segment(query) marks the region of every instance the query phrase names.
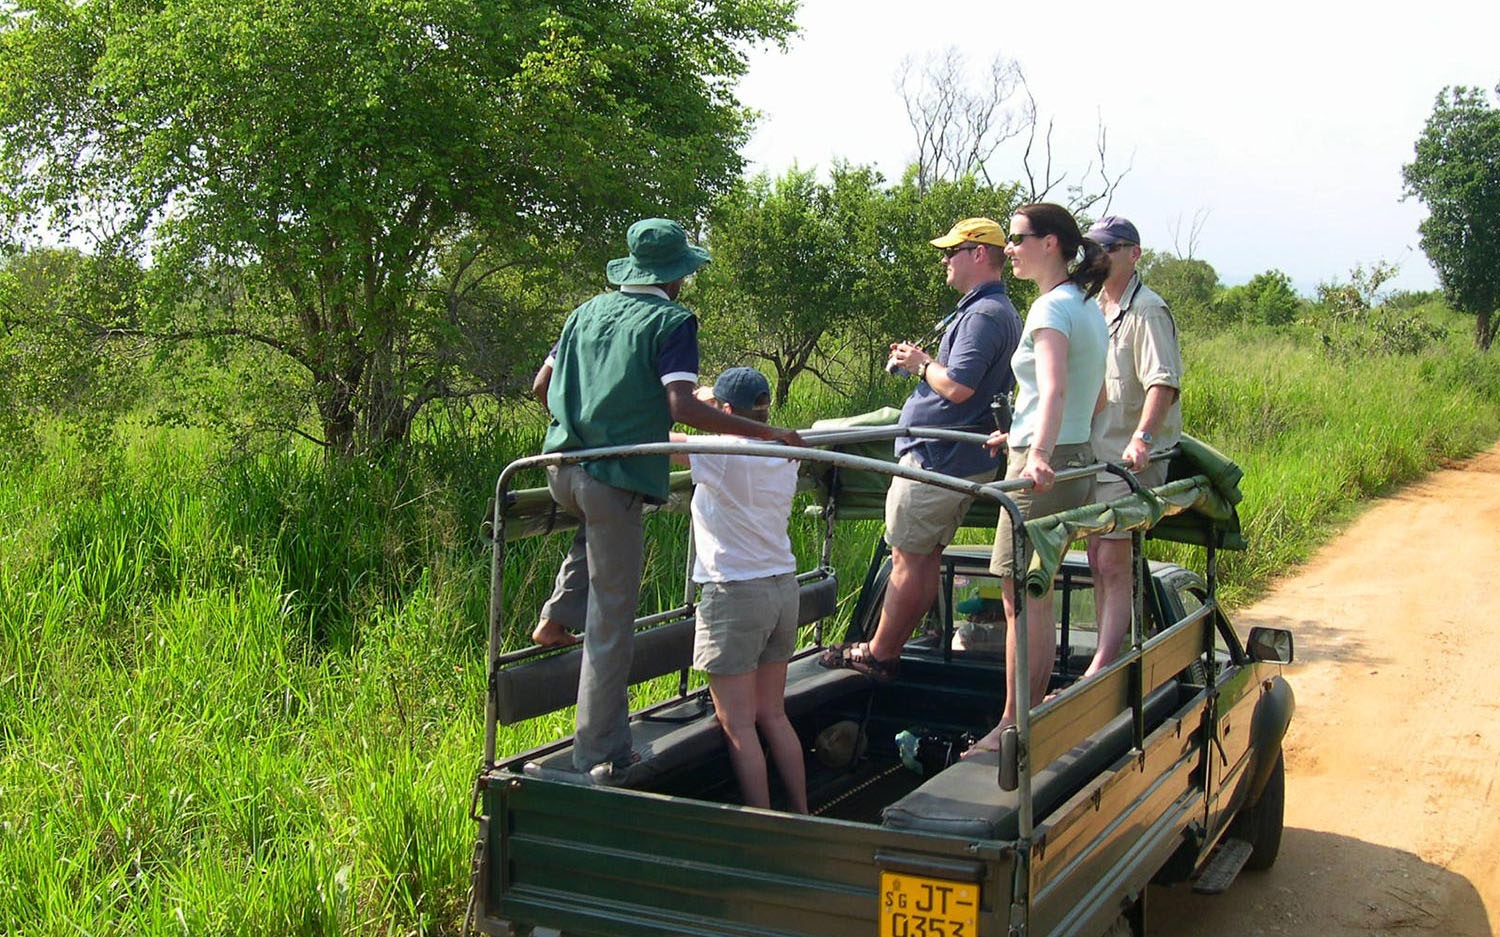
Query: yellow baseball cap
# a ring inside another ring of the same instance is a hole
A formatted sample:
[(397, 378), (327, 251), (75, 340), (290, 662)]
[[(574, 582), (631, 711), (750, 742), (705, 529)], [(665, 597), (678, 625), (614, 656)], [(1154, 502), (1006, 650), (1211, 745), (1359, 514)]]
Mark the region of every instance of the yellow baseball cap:
[(989, 218), (977, 217), (960, 220), (945, 235), (929, 240), (932, 246), (942, 249), (955, 247), (967, 242), (974, 242), (1003, 247), (1006, 242), (1006, 235), (998, 223)]

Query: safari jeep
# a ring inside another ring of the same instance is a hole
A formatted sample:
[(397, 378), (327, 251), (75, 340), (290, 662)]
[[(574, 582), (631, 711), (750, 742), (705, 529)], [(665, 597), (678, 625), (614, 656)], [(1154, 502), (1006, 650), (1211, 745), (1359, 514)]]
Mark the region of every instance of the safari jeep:
[[(959, 758), (970, 742), (997, 724), (1005, 695), (1004, 624), (987, 546), (954, 546), (944, 553), (940, 596), (888, 680), (820, 666), (816, 657), (841, 617), (830, 538), (875, 527), (834, 522), (874, 514), (885, 480), (896, 474), (976, 495), (968, 523), (991, 529), (1017, 483), (981, 485), (854, 453), (902, 434), (948, 438), (959, 434), (904, 426), (807, 433), (819, 447), (797, 452), (826, 498), (818, 510), (827, 521), (821, 565), (800, 575), (805, 642), (790, 664), (785, 706), (805, 747), (811, 815), (743, 807), (707, 691), (689, 678), (694, 612), (690, 586), (684, 604), (638, 621), (631, 681), (641, 683), (677, 675), (676, 691), (632, 714), (633, 739), (642, 761), (608, 787), (572, 771), (570, 736), (524, 752), (496, 752), (498, 728), (562, 710), (574, 704), (581, 656), (577, 649), (500, 652), (506, 539), (567, 523), (544, 496), (509, 491), (509, 480), (523, 467), (649, 451), (729, 451), (713, 439), (536, 457), (511, 464), (497, 483), (486, 748), (471, 807), (478, 829), (468, 926), (490, 935), (755, 935), (759, 937), (975, 937), (1145, 933), (1147, 883), (1181, 884), (1222, 892), (1242, 868), (1263, 869), (1275, 862), (1281, 838), (1284, 782), (1281, 742), (1295, 704), (1279, 667), (1293, 658), (1290, 632), (1255, 628), (1243, 642), (1215, 601), (1216, 550), (1239, 545), (1237, 470), (1207, 447), (1185, 439), (1162, 487), (1016, 526), (1017, 545), (1030, 562), (1015, 588), (1056, 589), (1059, 620), (1051, 691), (1046, 701), (1027, 700), (1024, 678), (1017, 688), (1021, 717), (998, 751)], [(1079, 680), (1095, 649), (1094, 601), (1088, 563), (1067, 547), (1082, 535), (1131, 528), (1137, 557), (1147, 533), (1203, 545), (1205, 574), (1167, 563), (1138, 561), (1131, 633), (1121, 658), (1093, 678)], [(873, 633), (886, 587), (888, 552), (878, 545), (838, 637), (854, 639)], [(1054, 650), (1027, 647), (1021, 622), (1018, 672), (1026, 674), (1026, 655)], [(788, 457), (785, 447), (758, 445), (732, 451)]]

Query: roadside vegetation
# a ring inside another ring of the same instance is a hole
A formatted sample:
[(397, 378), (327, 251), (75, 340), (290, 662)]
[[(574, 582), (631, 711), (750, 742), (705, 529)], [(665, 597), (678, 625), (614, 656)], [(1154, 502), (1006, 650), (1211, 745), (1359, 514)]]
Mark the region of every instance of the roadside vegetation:
[[(8, 450), (0, 501), (0, 930), (17, 933), (252, 934), (453, 933), (460, 926), (473, 828), (466, 807), (480, 748), (488, 567), (480, 526), (495, 474), (506, 460), (536, 449), (542, 416), (533, 405), (519, 405), (492, 419), (493, 432), (469, 438), (428, 423), (399, 458), (329, 463), (309, 446), (245, 456), (203, 431), (118, 424), (109, 441), (58, 431), (41, 433), (37, 446)], [(1324, 338), (1335, 324), (1343, 342), (1379, 344), (1378, 329), (1304, 300), (1289, 324), (1237, 323), (1186, 332), (1185, 419), (1191, 431), (1232, 455), (1247, 471), (1242, 516), (1254, 550), (1224, 556), (1230, 603), (1251, 595), (1333, 533), (1361, 502), (1500, 437), (1500, 362), (1472, 347), (1464, 318), (1429, 300), (1376, 313), (1411, 315), (1431, 338), (1415, 353), (1340, 353)], [(568, 539), (559, 535), (518, 544), (507, 567), (511, 642), (521, 643)], [(804, 377), (779, 415), (787, 423), (900, 402), (906, 385), (886, 378), (851, 399)], [(646, 602), (673, 602), (679, 598), (681, 560), (657, 537)], [(507, 752), (569, 727), (566, 713), (501, 741)], [(815, 555), (815, 524), (794, 521), (802, 556)], [(681, 528), (681, 517), (661, 515), (652, 525)], [(867, 545), (839, 561), (861, 567)]]
[[(450, 934), (460, 931), (472, 842), (468, 795), (480, 755), (489, 560), (481, 529), (498, 470), (539, 445), (545, 414), (527, 395), (531, 375), (570, 308), (595, 291), (629, 221), (649, 213), (684, 218), (717, 255), (683, 296), (702, 315), (706, 376), (729, 364), (757, 364), (776, 380), (777, 422), (793, 425), (900, 403), (910, 386), (882, 372), (889, 340), (921, 336), (953, 301), (927, 239), (966, 215), (1005, 217), (1021, 202), (1064, 199), (1081, 218), (1102, 214), (1124, 174), (1106, 174), (1101, 125), (1097, 178), (1053, 174), (1050, 130), (1000, 182), (998, 146), (1038, 134), (1036, 103), (1017, 64), (999, 57), (976, 90), (953, 52), (901, 76), (917, 157), (896, 180), (857, 163), (746, 180), (741, 152), (751, 116), (732, 95), (749, 47), (785, 42), (796, 26), (791, 0), (612, 6), (405, 4), (240, 5), (187, 0), (160, 10), (81, 0), (8, 4), (0, 21), (0, 934), (259, 935)], [(1171, 302), (1184, 332), (1186, 426), (1246, 467), (1244, 524), (1254, 550), (1225, 558), (1226, 597), (1242, 601), (1333, 533), (1362, 501), (1500, 437), (1500, 364), (1465, 334), (1488, 329), (1492, 281), (1459, 274), (1494, 269), (1493, 256), (1438, 255), (1447, 297), (1383, 294), (1391, 269), (1379, 263), (1301, 298), (1275, 269), (1227, 289), (1194, 250), (1197, 226), (1182, 251), (1149, 257), (1145, 275)], [(568, 537), (518, 543), (507, 558), (508, 644), (523, 644)], [(644, 604), (680, 601), (680, 538), (651, 536)], [(1463, 220), (1470, 190), (1419, 162), (1408, 173), (1411, 192)], [(1495, 129), (1488, 102), (1465, 92), (1438, 107), (1464, 135)], [(512, 752), (571, 728), (564, 712), (501, 741)], [(879, 526), (870, 523), (837, 562), (860, 570)], [(794, 542), (805, 561), (816, 555), (814, 523), (797, 519)], [(1430, 256), (1455, 235), (1447, 224), (1423, 230)], [(657, 515), (653, 534), (679, 532), (682, 516)]]

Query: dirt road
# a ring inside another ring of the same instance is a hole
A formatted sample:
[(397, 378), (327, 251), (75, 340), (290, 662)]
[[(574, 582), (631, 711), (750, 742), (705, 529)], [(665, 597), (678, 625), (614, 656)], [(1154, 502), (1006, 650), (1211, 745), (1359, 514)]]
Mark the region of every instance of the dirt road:
[(1286, 829), (1279, 860), (1267, 873), (1243, 873), (1226, 895), (1196, 896), (1185, 888), (1150, 890), (1147, 906), (1154, 935), (1314, 935), (1318, 937), (1424, 933), (1476, 937), (1500, 933), (1500, 567), (1500, 450), (1498, 446), (1462, 465), (1437, 473), (1377, 505), (1266, 599), (1234, 616), (1239, 627), (1264, 624), (1294, 628), (1298, 662), (1287, 669), (1298, 704), (1285, 749), (1288, 772)]

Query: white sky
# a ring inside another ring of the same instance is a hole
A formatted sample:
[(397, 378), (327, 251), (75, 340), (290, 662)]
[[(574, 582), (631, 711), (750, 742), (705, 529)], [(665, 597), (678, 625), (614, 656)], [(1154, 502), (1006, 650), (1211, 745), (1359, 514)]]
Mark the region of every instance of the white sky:
[[(1170, 226), (1179, 219), (1184, 236), (1196, 211), (1209, 210), (1196, 250), (1231, 285), (1272, 267), (1285, 271), (1305, 294), (1322, 280), (1345, 279), (1352, 265), (1383, 260), (1401, 265), (1394, 287), (1427, 290), (1438, 283), (1418, 245), (1417, 226), (1425, 211), (1417, 200), (1401, 201), (1401, 170), (1442, 86), (1462, 83), (1492, 90), (1500, 80), (1500, 1), (1444, 0), (1400, 4), (1277, 0), (1231, 5), (1208, 0), (1029, 2), (858, 0), (805, 0), (798, 18), (802, 31), (785, 55), (773, 48), (755, 53), (738, 97), (763, 115), (746, 153), (754, 168), (777, 173), (794, 164), (826, 170), (834, 158), (876, 166), (895, 179), (916, 150), (895, 81), (900, 61), (958, 48), (977, 75), (997, 53), (1017, 60), (1025, 72), (1043, 119), (1055, 118), (1054, 154), (1075, 176), (1094, 154), (1095, 123), (1103, 118), (1111, 165), (1133, 164), (1110, 209), (1135, 221), (1147, 246), (1171, 249)], [(1020, 148), (1004, 149), (990, 169), (996, 179), (1021, 179)]]

